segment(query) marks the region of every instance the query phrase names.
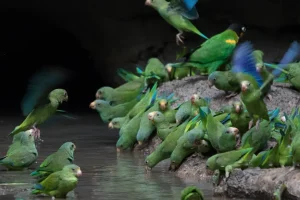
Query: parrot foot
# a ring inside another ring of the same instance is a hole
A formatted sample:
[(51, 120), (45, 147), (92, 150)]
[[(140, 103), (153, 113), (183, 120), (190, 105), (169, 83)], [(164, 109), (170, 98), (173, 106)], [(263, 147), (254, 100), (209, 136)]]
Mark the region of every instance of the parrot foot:
[(54, 200), (55, 200), (55, 197), (53, 195), (51, 199)]
[(180, 43), (184, 44), (183, 39), (184, 39), (183, 34), (184, 33), (179, 32), (181, 33), (176, 34), (176, 43), (179, 47)]
[(238, 95), (238, 93), (234, 93), (236, 92), (230, 94), (226, 96), (225, 95), (225, 99), (230, 99), (228, 98), (234, 97)]
[(249, 122), (248, 129), (250, 130), (253, 124), (253, 119)]
[(295, 168), (294, 166), (290, 168), (289, 171), (290, 172), (296, 169)]
[(43, 141), (40, 137), (40, 130), (37, 128), (36, 127), (34, 124), (33, 127), (31, 128), (33, 128), (35, 140), (37, 140), (43, 142)]

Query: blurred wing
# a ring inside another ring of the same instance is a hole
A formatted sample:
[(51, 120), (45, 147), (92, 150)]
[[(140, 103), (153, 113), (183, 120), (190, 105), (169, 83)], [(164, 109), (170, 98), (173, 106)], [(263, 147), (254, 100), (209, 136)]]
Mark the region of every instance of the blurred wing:
[(259, 73), (256, 70), (256, 62), (252, 52), (253, 52), (253, 48), (251, 43), (247, 41), (241, 44), (236, 48), (233, 58), (233, 65), (232, 72), (237, 73), (244, 73), (250, 75), (255, 78), (259, 86), (259, 87), (263, 84), (263, 80)]
[(23, 115), (26, 116), (35, 108), (40, 105), (41, 105), (49, 103), (48, 94), (54, 89), (61, 84), (66, 81), (69, 76), (69, 70), (67, 70), (63, 68), (55, 66), (50, 66), (52, 67), (47, 67), (38, 72), (33, 76), (29, 82), (28, 87), (21, 104), (22, 112), (23, 110)]

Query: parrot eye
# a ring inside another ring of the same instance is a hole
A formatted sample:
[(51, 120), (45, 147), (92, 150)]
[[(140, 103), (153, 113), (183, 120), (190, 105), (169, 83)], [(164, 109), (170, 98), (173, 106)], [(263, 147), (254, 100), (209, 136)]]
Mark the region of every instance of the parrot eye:
[(73, 171), (76, 171), (74, 170), (76, 169), (72, 168)]
[(64, 92), (64, 96), (67, 96), (67, 92)]
[(241, 30), (244, 32), (246, 32), (246, 27), (242, 27)]
[(159, 115), (157, 112), (156, 116), (158, 117)]
[(29, 137), (33, 136), (31, 135), (33, 134), (29, 134)]
[(216, 81), (216, 78), (212, 79), (215, 81)]
[(246, 85), (250, 86), (250, 82)]

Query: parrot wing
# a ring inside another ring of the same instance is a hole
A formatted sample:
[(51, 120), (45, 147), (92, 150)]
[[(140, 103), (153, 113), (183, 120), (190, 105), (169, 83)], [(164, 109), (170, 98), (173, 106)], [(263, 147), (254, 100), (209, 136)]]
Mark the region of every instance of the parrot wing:
[(47, 67), (43, 69), (34, 75), (30, 81), (25, 95), (23, 98), (21, 105), (24, 117), (25, 116), (26, 116), (34, 109), (42, 105), (44, 105), (50, 102), (48, 98), (48, 94), (59, 85), (66, 81), (68, 77), (69, 70), (64, 69), (60, 67), (56, 67), (50, 66), (52, 67)]

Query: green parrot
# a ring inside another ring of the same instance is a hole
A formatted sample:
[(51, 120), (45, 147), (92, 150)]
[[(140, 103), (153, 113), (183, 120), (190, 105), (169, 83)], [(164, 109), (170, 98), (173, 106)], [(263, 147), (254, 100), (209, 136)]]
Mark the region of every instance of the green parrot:
[(119, 138), (116, 145), (117, 149), (117, 151), (119, 151), (133, 148), (133, 147), (137, 140), (136, 139), (137, 135), (140, 125), (141, 119), (145, 111), (140, 111), (140, 113), (135, 116), (126, 124), (122, 127), (122, 133)]
[(10, 145), (6, 154), (7, 155), (8, 155), (16, 149), (18, 149), (21, 145), (21, 139), (25, 131), (24, 131), (20, 132), (20, 133), (13, 136), (13, 140), (11, 145)]
[(198, 69), (202, 72), (205, 72), (209, 74), (217, 70), (222, 66), (227, 64), (229, 62), (235, 48), (238, 42), (240, 37), (246, 32), (246, 28), (239, 24), (231, 24), (225, 31), (214, 36), (207, 40), (198, 47), (193, 50), (186, 55), (185, 56), (185, 61), (181, 63), (175, 63), (171, 65), (174, 67), (193, 67)]
[(263, 58), (264, 53), (260, 50), (256, 50), (252, 52), (255, 59), (256, 65), (256, 69), (260, 74), (263, 80), (263, 81), (267, 81), (270, 77), (272, 79), (266, 86), (262, 91), (262, 92), (265, 97), (266, 95), (269, 100), (273, 99), (271, 98), (273, 97), (269, 94), (268, 93), (271, 89), (271, 85), (273, 84), (273, 80), (272, 75), (267, 69), (264, 65)]
[(176, 42), (178, 46), (180, 43), (184, 43), (183, 40), (184, 39), (183, 34), (185, 32), (191, 32), (196, 34), (200, 36), (205, 39), (208, 39), (205, 35), (200, 32), (191, 22), (189, 19), (174, 11), (168, 9), (169, 7), (169, 2), (168, 2), (164, 0), (146, 0), (145, 3), (146, 6), (150, 6), (154, 8), (166, 22), (173, 26), (176, 30), (177, 29), (179, 33), (176, 36)]
[(176, 129), (178, 125), (174, 123), (171, 123), (168, 121), (167, 120), (163, 113), (162, 113), (158, 111), (153, 111), (148, 114), (148, 118), (150, 122), (151, 121), (156, 128), (157, 130), (157, 135), (162, 141), (165, 140), (168, 135)]
[(115, 118), (114, 118), (109, 122), (108, 127), (110, 129), (119, 129), (124, 125), (126, 121), (126, 117), (117, 117)]
[(204, 196), (202, 191), (195, 186), (189, 186), (185, 188), (181, 191), (181, 200), (204, 200)]
[(127, 82), (131, 81), (135, 81), (140, 79), (140, 77), (124, 69), (120, 68), (117, 70), (117, 73), (123, 80)]
[(291, 147), (292, 139), (291, 135), (292, 131), (292, 127), (290, 126), (288, 126), (282, 139), (279, 145), (278, 154), (279, 164), (282, 168), (286, 166), (287, 165), (291, 165), (292, 163), (292, 157), (290, 156), (292, 149)]
[(175, 117), (176, 119), (176, 123), (179, 124), (183, 122), (186, 119), (190, 117), (193, 117), (199, 114), (199, 108), (201, 107), (208, 106), (210, 102), (210, 100), (206, 98), (201, 98), (199, 94), (193, 94), (191, 98), (187, 101), (181, 104), (179, 107)]
[(59, 86), (68, 80), (72, 76), (72, 71), (60, 67), (54, 66), (50, 66), (42, 69), (32, 76), (30, 80), (25, 94), (21, 103), (22, 111), (24, 116), (26, 116), (25, 120), (8, 135), (13, 136), (20, 132), (29, 130), (29, 129), (33, 128), (35, 133), (34, 134), (36, 138), (40, 139), (40, 130), (35, 127), (43, 123), (53, 115), (57, 112), (65, 112), (57, 109), (61, 103), (68, 100), (68, 95), (66, 90), (62, 89), (54, 89)]
[(147, 63), (146, 68), (145, 66), (145, 71), (142, 71), (138, 66), (137, 68), (137, 72), (142, 76), (144, 76), (145, 80), (145, 87), (144, 91), (150, 87), (152, 87), (155, 82), (159, 82), (157, 83), (160, 84), (169, 80), (168, 74), (162, 62), (157, 58), (150, 58)]
[[(253, 124), (254, 118), (258, 119), (256, 122), (256, 128), (258, 128), (258, 125), (261, 119), (265, 119), (265, 120), (269, 121), (268, 111), (265, 103), (263, 100), (263, 91), (266, 86), (272, 81), (274, 77), (276, 77), (281, 73), (280, 70), (274, 70), (271, 77), (267, 80), (262, 83), (262, 79), (260, 75), (256, 70), (255, 64), (255, 60), (253, 56), (253, 50), (251, 42), (245, 42), (238, 47), (235, 52), (233, 59), (233, 68), (232, 70), (236, 73), (244, 72), (246, 71), (254, 77), (254, 81), (240, 79), (242, 93), (241, 93), (240, 97), (252, 119), (249, 123), (249, 130)], [(297, 42), (293, 42), (289, 49), (286, 53), (281, 61), (281, 63), (285, 64), (294, 59), (300, 54), (300, 46)], [(286, 65), (281, 65), (282, 68), (286, 67)]]
[(38, 195), (39, 194), (44, 194), (48, 195), (52, 197), (52, 199), (59, 198), (66, 198), (67, 194), (71, 191), (75, 189), (78, 183), (78, 177), (82, 175), (82, 171), (81, 171), (80, 167), (74, 164), (70, 164), (63, 167), (64, 168), (60, 171), (55, 172), (49, 175), (46, 179), (41, 182), (34, 185), (34, 189), (32, 190), (32, 194)]
[(9, 170), (24, 170), (22, 169), (27, 168), (30, 166), (37, 160), (38, 154), (35, 144), (35, 138), (34, 131), (35, 130), (31, 129), (24, 132), (21, 132), (22, 136), (21, 136), (19, 145), (18, 147), (14, 147), (14, 150), (10, 151), (7, 155), (1, 158), (0, 159), (0, 165), (6, 166), (5, 167)]
[(172, 64), (167, 64), (165, 67), (168, 73), (170, 81), (171, 80), (177, 79), (176, 80), (182, 79), (182, 78), (191, 76), (196, 75), (195, 69), (194, 69), (190, 67), (176, 68), (172, 67)]
[[(282, 75), (277, 79), (274, 80), (277, 82), (284, 82), (288, 81), (296, 90), (300, 91), (300, 62), (296, 62), (294, 63), (288, 64), (287, 68), (284, 70), (280, 70), (282, 71)], [(270, 68), (276, 69), (280, 68), (278, 66), (274, 64), (264, 63), (265, 65), (266, 66)]]
[(109, 102), (111, 106), (112, 105), (115, 105), (128, 102), (138, 97), (143, 90), (144, 86), (144, 78), (142, 77), (138, 79), (137, 80), (128, 82), (116, 88), (106, 87), (102, 87), (96, 91), (96, 99), (101, 99)]
[(64, 166), (71, 164), (73, 164), (74, 158), (74, 152), (76, 148), (75, 144), (71, 142), (66, 142), (55, 152), (49, 155), (40, 165), (35, 171), (33, 171), (30, 175), (38, 178), (39, 182), (43, 180), (48, 177), (51, 173), (62, 170)]
[(247, 149), (242, 149), (230, 151), (222, 153), (219, 153), (209, 158), (208, 159), (206, 163), (207, 167), (211, 170), (218, 170), (225, 171), (225, 167), (231, 164), (232, 164), (241, 158), (246, 154), (251, 151), (252, 151), (253, 148), (245, 148)]
[(197, 11), (196, 6), (195, 6), (198, 1), (199, 0), (167, 0), (165, 1), (170, 2), (169, 5), (168, 9), (169, 11), (171, 10), (178, 13), (187, 18), (192, 20), (194, 19), (198, 19), (199, 17), (199, 15)]
[(206, 126), (207, 130), (207, 135), (210, 142), (213, 148), (218, 152), (224, 152), (228, 151), (233, 150), (238, 146), (240, 142), (240, 138), (239, 131), (237, 128), (233, 127), (229, 127), (229, 128), (223, 125), (220, 121), (213, 117), (213, 116), (209, 111), (207, 118), (207, 122)]
[(300, 151), (300, 130), (298, 129), (292, 141), (291, 145), (291, 149), (290, 156), (292, 156), (293, 167), (289, 170), (291, 171), (295, 169), (297, 164), (300, 163), (300, 155), (299, 157)]
[(238, 101), (239, 102), (234, 102), (232, 106), (232, 109), (230, 117), (231, 122), (233, 127), (236, 127), (239, 131), (241, 135), (241, 136), (249, 130), (248, 127), (248, 125), (251, 120), (251, 118), (249, 114), (245, 109), (243, 103)]
[(146, 165), (146, 167), (151, 169), (151, 168), (155, 167), (158, 163), (170, 157), (177, 144), (177, 140), (184, 134), (184, 131), (188, 122), (188, 118), (187, 120), (178, 126), (175, 130), (170, 133), (169, 134), (161, 144), (156, 148), (154, 152), (153, 152), (148, 156), (147, 156), (145, 161)]
[(129, 112), (121, 121), (123, 125), (120, 129), (119, 133), (120, 137), (127, 128), (127, 125), (131, 119), (132, 119), (142, 111), (146, 112), (147, 110), (153, 106), (156, 100), (157, 94), (157, 84), (156, 82), (150, 91), (148, 90), (146, 94), (144, 96)]
[(99, 99), (97, 99), (94, 101), (90, 103), (89, 107), (92, 109), (96, 110), (99, 114), (102, 120), (102, 121), (106, 123), (111, 121), (114, 118), (119, 117), (123, 117), (140, 101), (137, 99), (138, 98), (134, 99), (125, 103), (120, 104), (112, 106), (109, 102)]
[(20, 125), (15, 127), (15, 129), (8, 135), (13, 136), (23, 131), (25, 131), (31, 128), (33, 128), (35, 133), (34, 134), (36, 138), (40, 138), (40, 130), (36, 128), (36, 126), (41, 124), (44, 122), (54, 114), (56, 113), (58, 107), (63, 101), (67, 101), (68, 99), (68, 95), (65, 89), (55, 89), (49, 93), (48, 98), (45, 98), (43, 104), (41, 101), (40, 105), (36, 105), (36, 107), (29, 113), (25, 119)]
[(203, 139), (201, 139), (197, 145), (194, 145), (194, 143), (190, 143), (188, 139), (188, 132), (187, 132), (178, 139), (177, 144), (170, 157), (171, 162), (169, 170), (177, 170), (178, 168), (184, 160), (185, 159), (189, 156), (196, 152), (200, 153), (202, 153), (200, 154), (209, 152), (212, 148), (210, 144), (206, 141)]
[[(213, 71), (208, 77), (208, 84), (210, 88), (214, 85), (217, 89), (225, 91), (225, 92), (227, 95), (225, 98), (227, 99), (235, 96), (239, 94), (241, 90), (239, 83), (236, 83), (235, 80), (236, 77), (232, 71)], [(229, 92), (233, 92), (229, 94), (228, 94)]]
[[(170, 108), (169, 106), (169, 102), (173, 96), (173, 94), (170, 95), (170, 96), (165, 99), (161, 99), (157, 100), (155, 104), (143, 114), (140, 124), (140, 127), (137, 134), (137, 140), (140, 146), (141, 144), (142, 146), (143, 142), (147, 141), (156, 128), (154, 124), (152, 122), (148, 117), (148, 114), (154, 111), (159, 111), (163, 113), (168, 112)], [(171, 119), (166, 118), (166, 120), (170, 120), (170, 122), (176, 121), (175, 120), (175, 112), (173, 116)]]

